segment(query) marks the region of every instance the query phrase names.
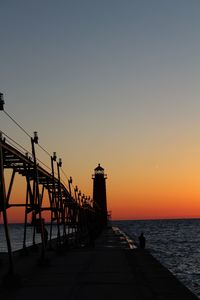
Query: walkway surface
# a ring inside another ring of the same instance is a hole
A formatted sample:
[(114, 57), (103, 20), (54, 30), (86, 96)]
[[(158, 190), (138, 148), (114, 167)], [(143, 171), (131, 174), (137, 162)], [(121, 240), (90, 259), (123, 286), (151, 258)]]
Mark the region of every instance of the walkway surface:
[[(21, 288), (15, 289), (10, 289), (0, 288), (0, 299), (13, 300), (54, 299), (59, 298), (73, 300), (123, 300), (127, 299), (142, 300), (178, 300), (194, 300), (198, 298), (194, 295), (183, 285), (165, 268), (145, 250), (135, 249), (131, 250), (127, 241), (123, 235), (118, 230), (110, 228), (104, 232), (100, 238), (96, 241), (94, 248), (77, 249), (69, 250), (63, 255), (49, 254), (50, 258), (50, 262), (48, 266), (36, 266), (36, 258), (35, 254), (18, 259), (16, 266), (17, 272), (21, 274), (23, 284)], [(4, 270), (0, 267), (0, 271)]]

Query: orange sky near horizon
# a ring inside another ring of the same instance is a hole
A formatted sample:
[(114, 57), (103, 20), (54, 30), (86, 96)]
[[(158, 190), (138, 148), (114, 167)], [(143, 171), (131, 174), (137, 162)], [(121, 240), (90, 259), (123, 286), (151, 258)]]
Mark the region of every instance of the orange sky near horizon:
[[(146, 168), (146, 172), (142, 173), (142, 168), (129, 173), (124, 165), (124, 174), (127, 176), (121, 176), (117, 173), (115, 167), (109, 171), (106, 167), (105, 173), (108, 173), (108, 179), (106, 180), (108, 209), (112, 214), (112, 220), (145, 219), (194, 218), (200, 218), (200, 176), (197, 169), (193, 171), (186, 166), (182, 167), (177, 171), (174, 166), (173, 173), (168, 164), (169, 174), (166, 167), (164, 174), (157, 165), (153, 170)], [(13, 187), (10, 203), (20, 203), (25, 202), (26, 188), (24, 181), (24, 178), (17, 175)], [(20, 208), (9, 208), (8, 211), (9, 221), (13, 223), (18, 222), (23, 222), (24, 218), (24, 209)], [(82, 191), (87, 195), (92, 195), (93, 182), (90, 176), (89, 178), (82, 180), (81, 185), (86, 187), (86, 189)], [(7, 175), (6, 179), (7, 185), (10, 180)], [(125, 168), (127, 171), (125, 174)]]
[[(111, 211), (112, 220), (129, 220), (152, 219), (191, 218), (200, 218), (200, 202), (198, 197), (192, 199), (192, 201), (190, 197), (181, 198), (163, 197), (161, 201), (159, 196), (153, 198), (149, 197), (147, 201), (145, 197), (141, 196), (135, 197), (135, 200), (129, 199), (130, 198), (123, 199), (123, 195), (119, 195), (119, 198), (116, 197), (114, 201), (110, 201), (108, 196), (108, 210)], [(10, 223), (20, 222), (24, 222), (24, 208), (16, 208), (12, 207), (7, 210), (8, 215)], [(19, 200), (22, 198), (16, 198)], [(48, 221), (48, 218), (45, 219)]]

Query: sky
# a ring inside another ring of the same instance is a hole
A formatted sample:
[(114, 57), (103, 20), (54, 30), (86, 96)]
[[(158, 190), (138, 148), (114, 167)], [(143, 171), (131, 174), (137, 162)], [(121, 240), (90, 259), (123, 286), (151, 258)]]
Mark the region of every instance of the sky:
[[(0, 91), (4, 94), (6, 111), (16, 119), (30, 133), (38, 131), (40, 144), (51, 153), (55, 150), (63, 161), (63, 169), (68, 176), (72, 176), (74, 181), (85, 194), (92, 195), (92, 181), (91, 176), (95, 167), (100, 163), (105, 169), (107, 176), (107, 195), (108, 207), (112, 212), (112, 219), (144, 219), (200, 217), (200, 57), (200, 0), (194, 0), (70, 0), (0, 0)], [(30, 139), (16, 128), (4, 113), (0, 112), (0, 129), (25, 147), (30, 147)], [(13, 201), (21, 196), (19, 183), (13, 196)], [(48, 158), (37, 150), (37, 154), (45, 163), (49, 164)]]

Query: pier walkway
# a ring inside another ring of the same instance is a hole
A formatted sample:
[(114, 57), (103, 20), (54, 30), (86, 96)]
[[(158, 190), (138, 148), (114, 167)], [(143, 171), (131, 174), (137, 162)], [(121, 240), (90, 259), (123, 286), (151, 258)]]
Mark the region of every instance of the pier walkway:
[[(142, 300), (173, 300), (177, 299), (186, 300), (194, 300), (199, 298), (194, 295), (183, 285), (165, 268), (145, 250), (135, 249), (130, 249), (130, 245), (123, 235), (118, 230), (111, 228), (107, 228), (96, 242), (94, 248), (74, 249), (68, 250), (64, 255), (57, 255), (53, 252), (49, 252), (50, 263), (46, 266), (41, 267), (36, 265), (36, 254), (19, 257), (16, 265), (17, 271), (22, 275), (22, 287), (15, 289), (10, 289), (0, 288), (0, 300), (20, 300), (53, 299), (60, 298), (68, 300), (123, 300), (127, 299)], [(50, 256), (54, 256), (52, 260)]]

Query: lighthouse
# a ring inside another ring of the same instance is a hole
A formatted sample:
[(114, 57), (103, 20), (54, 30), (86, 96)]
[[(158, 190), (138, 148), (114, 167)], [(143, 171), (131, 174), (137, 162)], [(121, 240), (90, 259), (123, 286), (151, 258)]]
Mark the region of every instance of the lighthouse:
[(94, 173), (92, 177), (93, 179), (93, 195), (94, 207), (99, 213), (101, 217), (101, 222), (103, 227), (105, 227), (107, 224), (107, 207), (106, 188), (106, 183), (107, 175), (104, 174), (104, 168), (101, 167), (99, 163), (98, 166), (94, 169)]

